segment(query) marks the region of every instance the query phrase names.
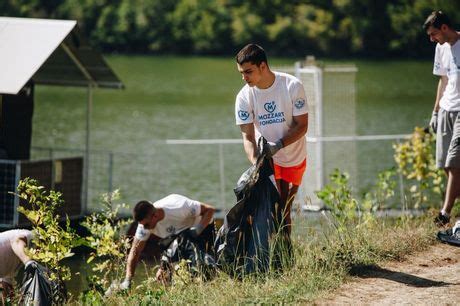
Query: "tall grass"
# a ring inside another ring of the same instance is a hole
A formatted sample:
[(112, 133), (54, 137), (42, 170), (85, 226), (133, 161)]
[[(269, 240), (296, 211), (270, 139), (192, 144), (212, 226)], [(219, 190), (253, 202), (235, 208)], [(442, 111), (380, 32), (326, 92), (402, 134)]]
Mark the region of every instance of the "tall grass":
[[(311, 302), (342, 284), (353, 267), (362, 265), (379, 264), (386, 260), (402, 260), (407, 254), (424, 249), (433, 242), (433, 228), (429, 218), (376, 219), (365, 226), (348, 226), (347, 231), (347, 239), (343, 239), (333, 227), (312, 228), (305, 218), (300, 217), (295, 220), (296, 233), (293, 237), (293, 247), (295, 262), (290, 269), (286, 269), (282, 272), (272, 271), (262, 274), (246, 276), (239, 281), (220, 271), (213, 280), (208, 282), (188, 277), (184, 274), (177, 276), (181, 279), (168, 288), (154, 282), (152, 277), (148, 277), (141, 283), (137, 283), (129, 295), (124, 294), (104, 299), (102, 296), (92, 295), (81, 296), (79, 303), (119, 305), (184, 304), (215, 304), (224, 305), (246, 303), (292, 303)], [(153, 271), (149, 274), (154, 275)]]

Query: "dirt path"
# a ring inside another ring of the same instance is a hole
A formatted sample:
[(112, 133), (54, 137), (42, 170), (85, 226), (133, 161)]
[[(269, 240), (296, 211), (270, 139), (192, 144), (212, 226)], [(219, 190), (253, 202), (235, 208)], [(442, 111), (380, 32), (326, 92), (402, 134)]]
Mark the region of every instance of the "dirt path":
[(326, 304), (393, 305), (397, 304), (416, 305), (451, 305), (460, 304), (460, 247), (437, 243), (425, 251), (410, 256), (403, 262), (390, 262), (380, 267), (373, 266), (354, 269), (351, 280), (327, 297), (314, 303), (322, 305)]

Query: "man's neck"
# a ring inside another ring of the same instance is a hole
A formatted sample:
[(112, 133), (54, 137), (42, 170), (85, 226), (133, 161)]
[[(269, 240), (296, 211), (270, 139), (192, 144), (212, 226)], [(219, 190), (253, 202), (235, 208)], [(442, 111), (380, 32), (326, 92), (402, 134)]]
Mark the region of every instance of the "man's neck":
[(447, 41), (451, 46), (452, 46), (457, 42), (460, 37), (460, 33), (456, 31), (453, 31), (452, 36), (451, 34)]
[(261, 89), (265, 89), (270, 88), (273, 84), (276, 78), (275, 74), (270, 70), (268, 70), (266, 74), (259, 84), (258, 83), (257, 88)]
[(165, 213), (163, 209), (162, 208), (158, 208), (157, 211), (159, 215), (158, 221), (160, 221), (164, 219), (165, 215)]

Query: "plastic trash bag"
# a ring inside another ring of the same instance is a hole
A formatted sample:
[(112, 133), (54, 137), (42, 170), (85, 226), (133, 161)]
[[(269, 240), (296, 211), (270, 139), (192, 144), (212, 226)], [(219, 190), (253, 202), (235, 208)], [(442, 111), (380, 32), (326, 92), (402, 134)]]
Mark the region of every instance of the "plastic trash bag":
[[(257, 162), (242, 174), (234, 190), (238, 202), (233, 206), (224, 219), (224, 223), (218, 232), (215, 244), (216, 255), (219, 266), (232, 275), (239, 276), (256, 272), (266, 272), (271, 268), (279, 270), (292, 260), (292, 247), (287, 228), (283, 221), (283, 212), (279, 204), (280, 199), (273, 173), (272, 160), (262, 152), (258, 158)], [(260, 151), (265, 140), (261, 137), (259, 143)]]
[(160, 263), (161, 268), (167, 273), (166, 278), (170, 281), (172, 280), (174, 265), (184, 259), (187, 263), (187, 267), (193, 278), (194, 277), (200, 277), (204, 280), (211, 280), (215, 275), (217, 268), (212, 249), (213, 245), (211, 244), (210, 248), (206, 249), (206, 237), (208, 234), (214, 236), (214, 224), (208, 226), (198, 238), (193, 238), (188, 235), (188, 231), (186, 230), (178, 234), (160, 241), (160, 246), (166, 247), (166, 250), (163, 252)]
[(31, 263), (24, 272), (23, 284), (21, 288), (21, 295), (19, 305), (32, 305), (36, 306), (55, 305), (63, 305), (67, 299), (67, 292), (64, 283), (61, 281), (55, 281), (50, 279), (50, 273), (48, 269), (37, 263)]

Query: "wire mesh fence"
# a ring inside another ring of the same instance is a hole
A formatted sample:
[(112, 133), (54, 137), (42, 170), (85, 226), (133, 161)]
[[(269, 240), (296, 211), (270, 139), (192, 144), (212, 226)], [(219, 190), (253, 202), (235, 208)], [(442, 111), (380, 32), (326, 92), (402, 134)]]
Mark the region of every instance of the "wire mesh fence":
[[(248, 162), (240, 139), (202, 139), (198, 140), (168, 140), (155, 142), (147, 152), (114, 152), (103, 150), (91, 150), (85, 161), (88, 165), (88, 174), (84, 173), (82, 198), (90, 212), (100, 208), (100, 195), (118, 188), (122, 192), (122, 201), (132, 206), (138, 201), (145, 199), (153, 201), (171, 193), (179, 193), (226, 210), (234, 204), (235, 200), (233, 189), (240, 175), (250, 166)], [(405, 139), (406, 135), (388, 135), (384, 137), (378, 135), (356, 136), (356, 93), (355, 80), (357, 69), (353, 66), (327, 66), (323, 67), (309, 66), (304, 67), (298, 63), (293, 67), (278, 67), (276, 70), (294, 74), (304, 83), (309, 109), (309, 127), (307, 137), (307, 167), (296, 202), (300, 205), (308, 204), (321, 205), (314, 192), (323, 187), (329, 174), (336, 168), (349, 173), (351, 186), (358, 195), (371, 187), (375, 183), (377, 172), (394, 167), (392, 143)], [(30, 156), (34, 160), (54, 160), (71, 157), (86, 157), (84, 149), (54, 148), (45, 148), (33, 147)], [(11, 189), (14, 179), (8, 165), (0, 163), (5, 177), (0, 179), (0, 196), (9, 196), (1, 190)], [(400, 190), (404, 190), (403, 181), (399, 180)], [(397, 199), (401, 200), (404, 192), (399, 192)], [(6, 214), (10, 212), (10, 208), (3, 208)]]
[[(244, 152), (241, 140), (202, 139), (204, 140), (170, 140), (159, 142), (147, 154), (123, 152), (91, 151), (89, 161), (88, 194), (88, 210), (93, 211), (98, 209), (101, 195), (115, 189), (121, 189), (122, 201), (132, 206), (138, 201), (145, 199), (153, 201), (172, 193), (182, 194), (200, 201), (209, 203), (226, 211), (235, 204), (234, 188), (239, 177), (250, 165)], [(368, 190), (376, 182), (378, 172), (394, 167), (392, 143), (405, 139), (408, 135), (387, 135), (386, 137), (368, 136), (311, 138), (307, 138), (308, 151), (320, 141), (323, 145), (323, 167), (325, 184), (329, 175), (335, 168), (350, 174), (350, 184), (357, 196)], [(73, 156), (84, 156), (84, 150), (40, 148), (33, 148), (33, 159), (48, 158), (56, 159)], [(316, 187), (302, 185), (296, 200), (297, 205), (306, 205), (320, 201), (315, 196)], [(309, 177), (316, 176), (318, 169), (314, 154), (308, 154), (307, 161), (308, 165), (303, 180), (308, 182)], [(395, 204), (400, 202), (399, 190), (405, 189), (401, 185), (396, 191)], [(353, 164), (350, 160), (359, 162)], [(349, 150), (350, 145), (354, 150)]]
[(0, 220), (0, 225), (9, 225), (14, 222), (16, 207), (16, 200), (14, 196), (10, 193), (15, 190), (17, 183), (17, 161), (1, 160), (0, 161)]

